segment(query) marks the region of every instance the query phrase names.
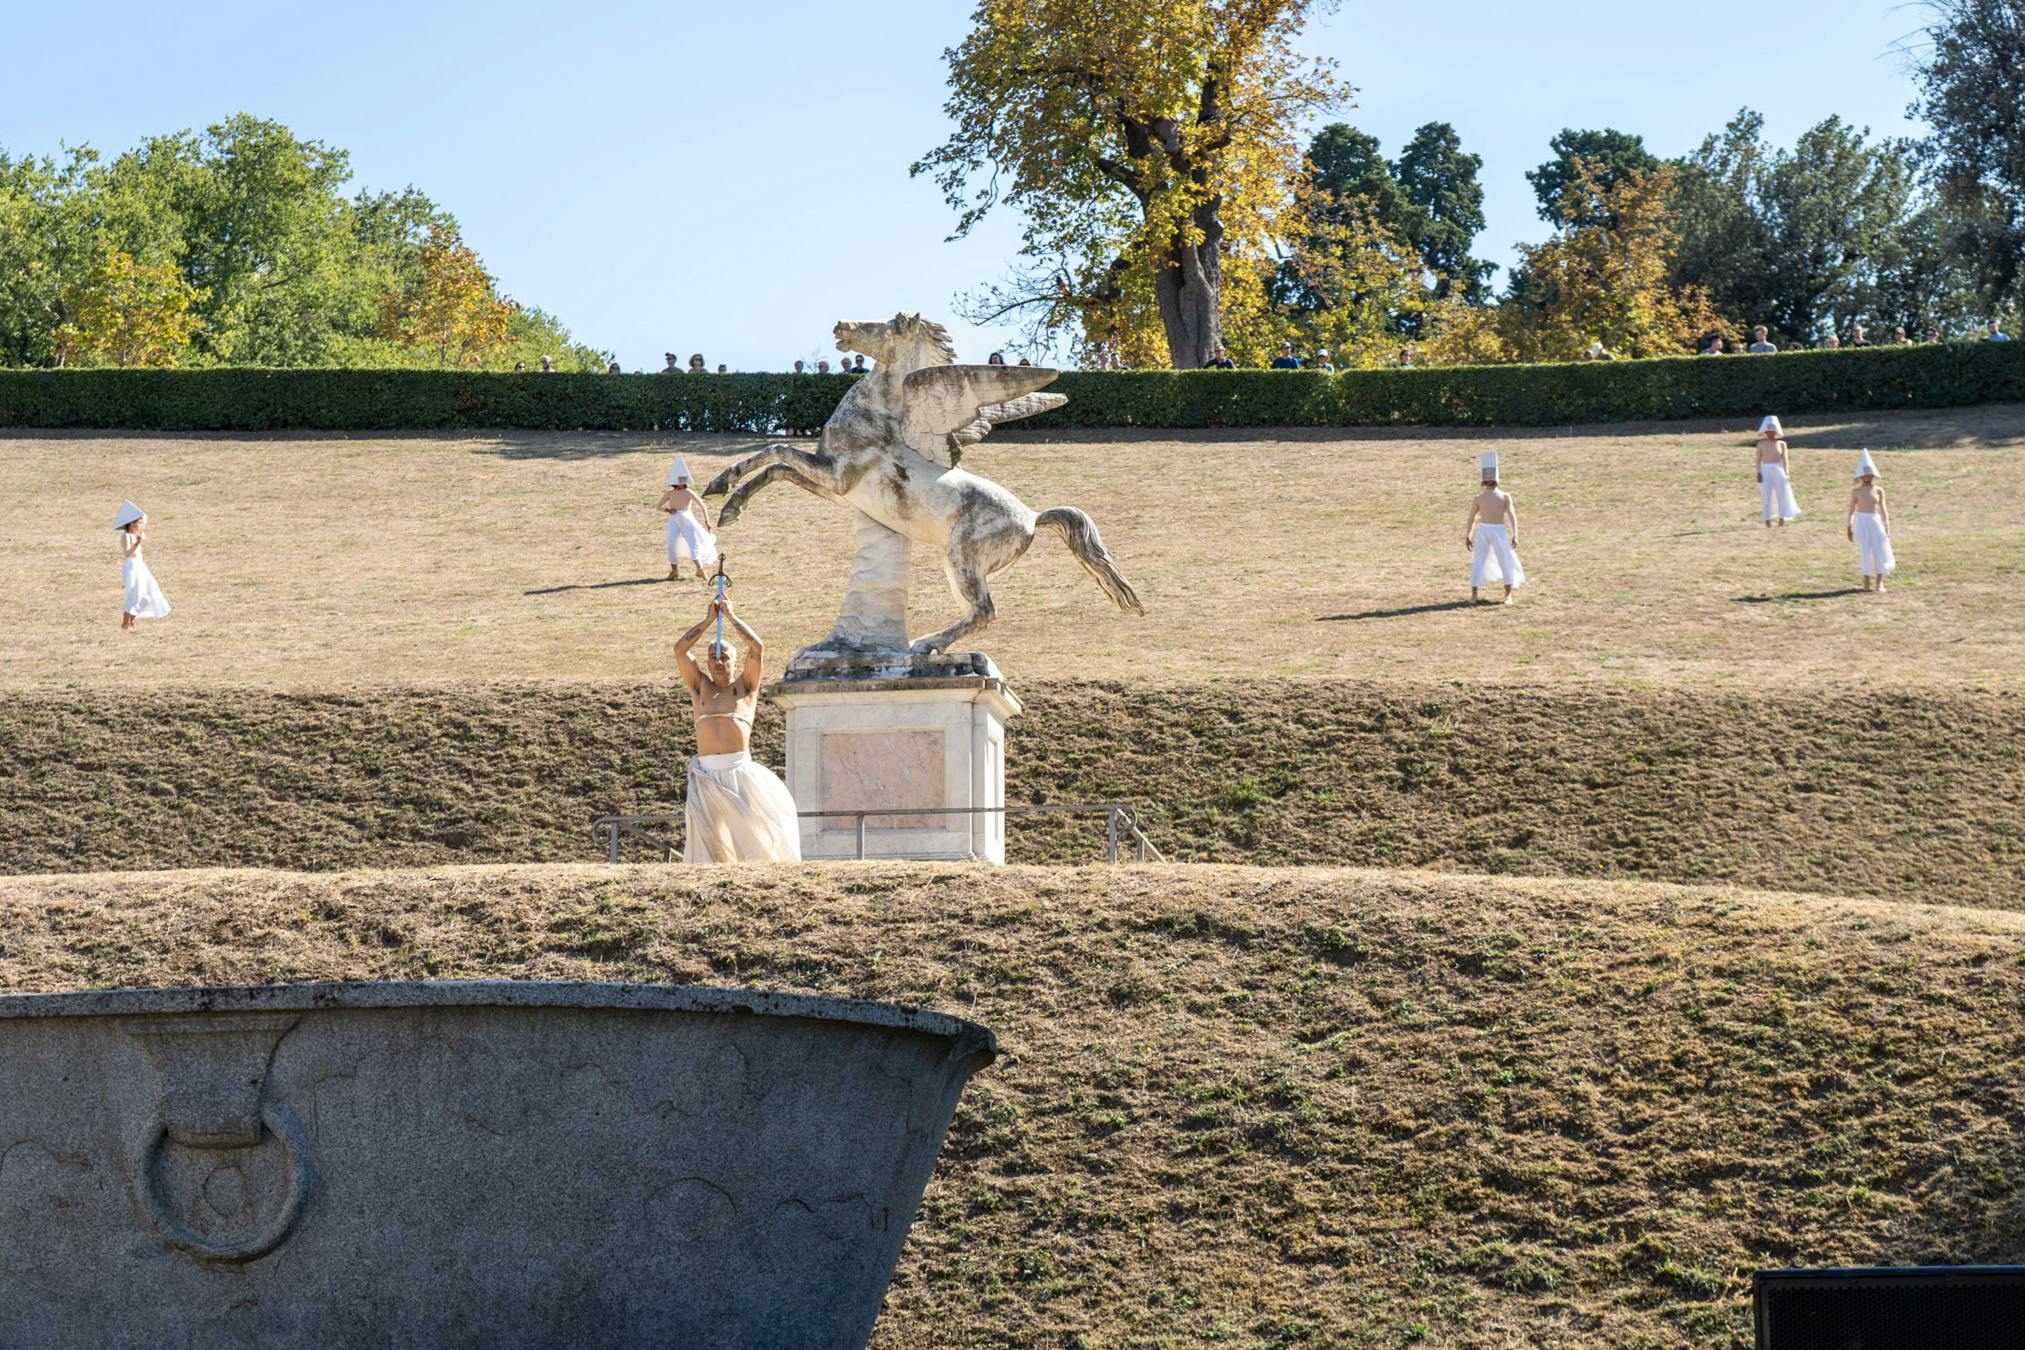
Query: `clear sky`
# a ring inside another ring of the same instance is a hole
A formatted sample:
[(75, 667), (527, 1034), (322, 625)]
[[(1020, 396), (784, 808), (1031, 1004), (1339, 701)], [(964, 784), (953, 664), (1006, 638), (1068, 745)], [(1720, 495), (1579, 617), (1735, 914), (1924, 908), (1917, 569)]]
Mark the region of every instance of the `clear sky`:
[[(658, 368), (665, 349), (756, 370), (828, 353), (830, 324), (917, 309), (950, 322), (966, 360), (1015, 342), (1012, 330), (979, 331), (953, 321), (952, 296), (1002, 275), (1017, 246), (1018, 220), (995, 217), (962, 242), (944, 242), (953, 221), (931, 182), (907, 178), (907, 165), (944, 137), (945, 51), (967, 31), (969, 0), (608, 0), (604, 3), (186, 0), (181, 5), (102, 0), (92, 5), (9, 5), (0, 91), (0, 148), (19, 155), (84, 142), (113, 153), (149, 134), (203, 126), (237, 110), (282, 121), (298, 134), (350, 150), (358, 185), (384, 190), (412, 183), (448, 207), (510, 295), (553, 311), (584, 341), (616, 352), (627, 369)], [(1781, 144), (1830, 113), (1894, 136), (1917, 131), (1904, 115), (1913, 90), (1892, 45), (1918, 27), (1918, 8), (1889, 0), (1764, 0), (1708, 6), (1576, 0), (1533, 6), (1502, 0), (1347, 1), (1309, 29), (1308, 50), (1335, 59), (1359, 92), (1341, 117), (1379, 136), (1389, 156), (1425, 121), (1448, 120), (1483, 164), (1489, 222), (1476, 250), (1503, 265), (1513, 244), (1544, 237), (1524, 173), (1547, 157), (1547, 140), (1564, 125), (1640, 132), (1658, 155), (1682, 154), (1749, 104)]]

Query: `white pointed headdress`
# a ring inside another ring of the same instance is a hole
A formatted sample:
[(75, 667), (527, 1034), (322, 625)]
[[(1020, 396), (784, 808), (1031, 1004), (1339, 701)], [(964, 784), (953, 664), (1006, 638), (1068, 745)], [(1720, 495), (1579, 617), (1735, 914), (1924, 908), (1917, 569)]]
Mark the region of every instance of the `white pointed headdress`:
[(1854, 477), (1859, 480), (1865, 476), (1878, 476), (1878, 470), (1867, 448), (1861, 451), (1860, 458)]
[(678, 456), (674, 461), (670, 469), (667, 481), (669, 486), (688, 485), (693, 481), (685, 459)]
[(145, 513), (139, 507), (129, 500), (123, 500), (114, 524), (114, 529), (123, 529), (132, 522), (145, 519)]
[(1480, 473), (1479, 482), (1488, 481), (1495, 482), (1499, 481), (1498, 457), (1495, 451), (1481, 453), (1480, 459)]
[(1758, 430), (1760, 437), (1769, 434), (1778, 438), (1783, 438), (1785, 434), (1779, 418), (1775, 415), (1767, 415), (1761, 422)]

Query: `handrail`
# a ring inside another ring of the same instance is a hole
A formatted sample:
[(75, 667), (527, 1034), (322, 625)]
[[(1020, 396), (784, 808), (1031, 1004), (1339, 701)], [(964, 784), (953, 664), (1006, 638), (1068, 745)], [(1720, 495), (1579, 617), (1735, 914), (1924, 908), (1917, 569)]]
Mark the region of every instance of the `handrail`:
[[(1132, 804), (1121, 802), (1057, 803), (988, 807), (922, 807), (847, 809), (797, 812), (799, 819), (848, 818), (855, 821), (856, 860), (865, 860), (867, 847), (866, 821), (871, 818), (946, 815), (971, 815), (1104, 814), (1106, 818), (1106, 861), (1118, 863), (1121, 822), (1137, 846), (1138, 862), (1167, 860), (1145, 833)], [(599, 816), (592, 823), (593, 831), (607, 834), (609, 862), (618, 863), (622, 833), (638, 833), (641, 825), (672, 823), (685, 817), (677, 812)], [(673, 861), (673, 843), (664, 843), (663, 861)]]

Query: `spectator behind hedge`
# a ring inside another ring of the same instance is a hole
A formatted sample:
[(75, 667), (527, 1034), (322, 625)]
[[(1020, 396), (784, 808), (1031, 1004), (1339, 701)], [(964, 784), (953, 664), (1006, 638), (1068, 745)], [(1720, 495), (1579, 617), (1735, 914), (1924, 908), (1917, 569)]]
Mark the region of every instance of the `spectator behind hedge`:
[(1725, 341), (1719, 334), (1711, 338), (1708, 346), (1701, 351), (1698, 355), (1709, 356), (1719, 356), (1727, 354)]
[(1762, 325), (1752, 327), (1752, 340), (1746, 349), (1749, 354), (1775, 354), (1780, 349), (1768, 341), (1768, 329)]
[(1281, 343), (1278, 354), (1269, 363), (1270, 369), (1299, 369), (1301, 365), (1300, 361), (1293, 353), (1292, 343)]
[(1854, 322), (1852, 326), (1852, 337), (1849, 344), (1853, 347), (1867, 347), (1871, 345), (1867, 338), (1864, 326), (1861, 322)]
[(1993, 318), (1988, 321), (1984, 341), (1995, 342), (2007, 342), (2011, 339), (2001, 331), (1999, 319)]
[(663, 373), (679, 373), (680, 369), (678, 357), (674, 352), (665, 352), (664, 357), (665, 363)]
[(688, 362), (688, 373), (708, 373), (705, 359), (699, 352), (691, 355)]
[(1002, 352), (998, 351), (992, 351), (989, 356), (987, 362), (988, 365), (1002, 366), (1006, 364)]
[(1234, 369), (1236, 364), (1230, 357), (1224, 345), (1219, 343), (1212, 347), (1210, 358), (1205, 363), (1206, 368), (1225, 369)]
[(1821, 348), (1825, 350), (1838, 350), (1841, 344), (1839, 338), (1835, 335), (1831, 333), (1822, 341)]
[(620, 363), (616, 361), (609, 363), (606, 374), (618, 374), (622, 373)]

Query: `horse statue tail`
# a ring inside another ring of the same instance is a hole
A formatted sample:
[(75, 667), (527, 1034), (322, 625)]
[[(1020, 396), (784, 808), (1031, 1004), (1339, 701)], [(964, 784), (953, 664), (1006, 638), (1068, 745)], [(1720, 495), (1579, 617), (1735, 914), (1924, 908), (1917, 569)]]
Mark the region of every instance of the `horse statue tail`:
[(1036, 528), (1046, 527), (1054, 530), (1062, 538), (1083, 568), (1093, 576), (1105, 592), (1122, 609), (1143, 616), (1145, 608), (1135, 590), (1119, 570), (1103, 544), (1095, 526), (1083, 511), (1071, 507), (1057, 507), (1039, 513), (1035, 520)]

